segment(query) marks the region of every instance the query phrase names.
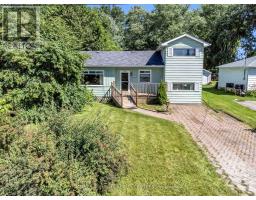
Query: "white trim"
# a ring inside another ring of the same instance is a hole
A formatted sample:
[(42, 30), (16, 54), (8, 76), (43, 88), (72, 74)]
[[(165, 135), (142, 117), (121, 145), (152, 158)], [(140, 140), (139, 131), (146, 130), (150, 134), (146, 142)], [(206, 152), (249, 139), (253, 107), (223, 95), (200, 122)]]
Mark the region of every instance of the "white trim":
[(182, 35), (177, 37), (165, 42), (161, 44), (160, 45), (157, 49), (158, 50), (162, 49), (161, 48), (161, 47), (165, 47), (168, 46), (169, 43), (182, 38), (185, 37), (187, 37), (202, 44), (203, 44), (204, 47), (207, 47), (211, 45), (211, 44), (206, 42), (202, 40), (192, 36), (188, 34), (184, 34)]
[(88, 72), (91, 71), (96, 71), (104, 73), (103, 74), (103, 81), (102, 79), (103, 84), (97, 85), (90, 85), (82, 84), (82, 86), (105, 86), (104, 83), (104, 74), (105, 76), (104, 70), (96, 70), (88, 69), (90, 70), (86, 69), (83, 73), (83, 76), (87, 70)]
[(124, 73), (128, 73), (128, 92), (130, 92), (130, 70), (120, 70), (120, 91), (122, 91), (122, 78), (121, 74)]
[[(138, 74), (138, 83), (151, 83), (152, 81), (152, 70), (150, 69), (139, 69)], [(150, 73), (150, 81), (148, 82), (141, 82), (140, 79), (140, 72), (142, 71), (149, 71)]]

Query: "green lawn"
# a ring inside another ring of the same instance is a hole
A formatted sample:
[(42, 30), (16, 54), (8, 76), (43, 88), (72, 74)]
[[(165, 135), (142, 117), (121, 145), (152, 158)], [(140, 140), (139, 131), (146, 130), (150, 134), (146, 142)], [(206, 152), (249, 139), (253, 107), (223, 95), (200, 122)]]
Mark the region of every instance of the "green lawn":
[(91, 117), (94, 115), (104, 117), (110, 128), (115, 134), (119, 134), (126, 150), (129, 163), (129, 169), (127, 174), (121, 177), (119, 181), (111, 187), (110, 195), (237, 195), (237, 192), (233, 191), (216, 173), (214, 168), (209, 162), (204, 154), (195, 143), (183, 127), (175, 123), (168, 121), (143, 115), (131, 111), (127, 111), (107, 105), (101, 104), (96, 104), (91, 107), (86, 107), (85, 111), (76, 117)]
[(252, 128), (256, 128), (256, 111), (251, 110), (239, 104), (234, 101), (235, 99), (243, 101), (246, 100), (255, 100), (256, 102), (256, 97), (243, 97), (237, 96), (231, 93), (228, 93), (223, 90), (219, 90), (215, 89), (213, 84), (211, 85), (204, 86), (203, 91), (203, 99), (206, 104), (213, 109), (217, 111), (222, 111), (246, 123), (252, 127)]
[[(152, 104), (139, 104), (138, 107), (143, 109), (159, 112), (165, 112), (166, 110), (166, 105)], [(171, 108), (169, 106), (169, 112), (171, 112)]]

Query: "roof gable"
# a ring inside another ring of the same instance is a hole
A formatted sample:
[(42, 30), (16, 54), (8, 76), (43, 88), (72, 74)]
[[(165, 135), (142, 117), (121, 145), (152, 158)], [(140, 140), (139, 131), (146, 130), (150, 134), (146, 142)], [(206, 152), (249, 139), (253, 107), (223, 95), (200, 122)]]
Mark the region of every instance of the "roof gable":
[(186, 37), (195, 41), (202, 44), (205, 48), (206, 47), (210, 46), (210, 44), (202, 40), (188, 34), (184, 34), (180, 36), (172, 39), (161, 44), (159, 48), (157, 49), (162, 49), (160, 48), (168, 46), (169, 43), (173, 42), (182, 38)]

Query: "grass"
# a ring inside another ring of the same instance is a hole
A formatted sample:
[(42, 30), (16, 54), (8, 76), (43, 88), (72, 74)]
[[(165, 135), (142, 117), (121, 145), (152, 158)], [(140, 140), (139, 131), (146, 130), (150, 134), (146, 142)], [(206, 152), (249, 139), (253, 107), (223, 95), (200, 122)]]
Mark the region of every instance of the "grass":
[(94, 115), (103, 117), (114, 134), (119, 134), (126, 150), (129, 163), (129, 168), (128, 173), (120, 178), (110, 189), (109, 195), (237, 195), (238, 193), (232, 190), (215, 171), (215, 169), (210, 163), (191, 137), (182, 126), (172, 122), (147, 116), (133, 112), (98, 103), (91, 107), (87, 107), (82, 114), (77, 115), (77, 117), (90, 117)]
[(256, 97), (243, 97), (237, 96), (232, 93), (228, 92), (226, 92), (223, 90), (218, 90), (214, 88), (214, 84), (204, 86), (203, 91), (203, 99), (206, 104), (207, 105), (211, 108), (217, 111), (221, 111), (226, 113), (244, 122), (250, 126), (255, 129), (256, 127), (256, 111), (254, 111), (235, 102), (235, 100), (240, 101), (251, 100), (255, 100), (256, 102)]
[[(153, 111), (162, 112), (166, 112), (166, 105), (152, 104), (139, 104), (138, 107), (144, 109)], [(169, 111), (170, 113), (171, 109), (169, 106)]]

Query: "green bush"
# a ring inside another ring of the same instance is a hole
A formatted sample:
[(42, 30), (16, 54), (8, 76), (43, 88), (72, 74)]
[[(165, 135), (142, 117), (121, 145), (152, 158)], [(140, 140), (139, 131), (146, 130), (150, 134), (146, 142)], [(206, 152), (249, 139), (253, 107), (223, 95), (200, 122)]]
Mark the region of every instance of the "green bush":
[(0, 113), (4, 113), (11, 109), (11, 105), (7, 103), (5, 99), (1, 98), (0, 99)]
[(248, 96), (256, 97), (256, 90), (252, 90), (254, 91), (249, 91), (245, 94)]
[(120, 147), (119, 139), (109, 131), (100, 119), (93, 118), (89, 119), (78, 119), (72, 120), (67, 117), (69, 113), (62, 112), (53, 116), (50, 120), (39, 125), (30, 125), (23, 128), (12, 123), (2, 129), (0, 128), (0, 195), (90, 195), (105, 194), (109, 186), (117, 177), (126, 165), (125, 158)]
[(163, 81), (161, 81), (159, 86), (157, 96), (158, 102), (160, 105), (164, 105), (168, 103), (167, 91), (167, 87), (165, 82)]
[[(86, 58), (77, 51), (68, 48), (63, 44), (59, 42), (51, 42), (50, 44), (46, 43), (41, 43), (41, 48), (34, 51), (16, 50), (1, 50), (0, 55), (0, 71), (1, 93), (14, 110), (22, 110), (23, 115), (29, 114), (27, 118), (32, 120), (34, 122), (48, 117), (46, 115), (40, 116), (40, 112), (44, 110), (51, 111), (59, 111), (64, 108), (76, 111), (81, 110), (85, 103), (91, 100), (91, 92), (87, 91), (85, 87), (80, 85), (81, 74), (84, 70), (84, 59)], [(47, 112), (42, 113), (47, 115)]]

